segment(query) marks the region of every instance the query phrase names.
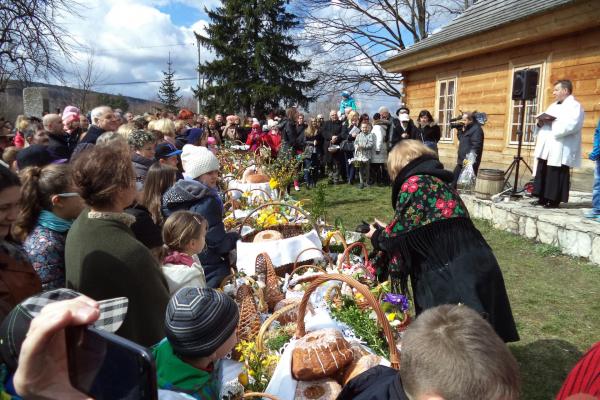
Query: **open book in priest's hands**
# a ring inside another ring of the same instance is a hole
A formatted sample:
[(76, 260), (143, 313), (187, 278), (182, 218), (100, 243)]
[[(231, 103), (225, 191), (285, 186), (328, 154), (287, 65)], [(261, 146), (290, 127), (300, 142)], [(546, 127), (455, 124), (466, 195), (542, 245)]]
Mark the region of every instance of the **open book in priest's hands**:
[(539, 120), (546, 121), (552, 121), (556, 120), (556, 117), (552, 115), (548, 114), (544, 112), (536, 116), (535, 118)]

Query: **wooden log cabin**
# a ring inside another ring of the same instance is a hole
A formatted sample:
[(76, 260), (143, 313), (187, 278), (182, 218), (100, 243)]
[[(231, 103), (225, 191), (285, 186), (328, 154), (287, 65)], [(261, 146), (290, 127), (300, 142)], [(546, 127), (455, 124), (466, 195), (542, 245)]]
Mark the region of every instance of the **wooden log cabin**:
[[(385, 70), (404, 74), (404, 101), (410, 108), (411, 117), (415, 120), (420, 110), (429, 109), (442, 127), (442, 139), (439, 145), (440, 157), (449, 170), (455, 166), (458, 142), (456, 131), (449, 128), (449, 119), (463, 111), (478, 111), (487, 113), (488, 120), (484, 128), (485, 138), (482, 168), (507, 169), (517, 152), (517, 130), (520, 120), (520, 102), (511, 99), (514, 72), (521, 69), (535, 69), (540, 73), (536, 99), (525, 102), (525, 129), (522, 154), (526, 162), (533, 168), (534, 129), (534, 117), (555, 100), (552, 95), (553, 83), (560, 79), (570, 79), (574, 86), (573, 96), (584, 106), (585, 114), (582, 144), (583, 168), (573, 170), (572, 189), (590, 191), (593, 179), (593, 163), (586, 157), (592, 146), (594, 130), (600, 116), (600, 2), (596, 0), (480, 0), (439, 31), (381, 63)], [(530, 174), (526, 173), (522, 180), (529, 180)]]

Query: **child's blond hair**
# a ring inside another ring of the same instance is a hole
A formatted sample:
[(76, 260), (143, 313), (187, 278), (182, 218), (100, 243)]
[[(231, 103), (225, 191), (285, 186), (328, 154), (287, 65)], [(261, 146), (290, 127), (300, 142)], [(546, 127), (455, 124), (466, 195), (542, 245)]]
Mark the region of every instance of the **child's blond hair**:
[(189, 211), (176, 211), (167, 218), (163, 226), (162, 234), (164, 246), (173, 251), (178, 251), (182, 252), (191, 240), (199, 238), (202, 232), (202, 226), (206, 224), (206, 220), (201, 214)]

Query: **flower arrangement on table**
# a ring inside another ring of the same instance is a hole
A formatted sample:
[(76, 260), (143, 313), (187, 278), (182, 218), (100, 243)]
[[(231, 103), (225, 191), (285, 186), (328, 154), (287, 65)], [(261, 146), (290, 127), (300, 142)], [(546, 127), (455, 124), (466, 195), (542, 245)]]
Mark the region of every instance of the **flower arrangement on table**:
[(267, 387), (276, 366), (279, 361), (279, 356), (271, 353), (266, 350), (260, 351), (257, 348), (255, 342), (242, 341), (236, 346), (236, 350), (240, 353), (240, 357), (239, 361), (243, 363), (243, 371), (238, 378), (241, 384), (245, 387), (247, 391), (256, 392), (263, 392)]
[(385, 293), (381, 300), (381, 308), (385, 313), (390, 324), (394, 328), (401, 330), (408, 324), (410, 317), (408, 313), (409, 307), (409, 302), (407, 297), (401, 294)]
[[(279, 205), (272, 205), (261, 209), (257, 213), (257, 215), (254, 220), (254, 228), (258, 230), (263, 230), (274, 226), (287, 224), (293, 222), (299, 223), (308, 222), (304, 219), (298, 219), (298, 215), (293, 213), (291, 208)], [(302, 209), (303, 201), (289, 201), (286, 203)], [(307, 224), (307, 232), (311, 228), (310, 224)]]
[(270, 186), (273, 189), (279, 189), (279, 193), (280, 197), (283, 196), (288, 187), (298, 177), (302, 163), (302, 155), (295, 155), (293, 149), (284, 146), (279, 152), (276, 158), (270, 158), (262, 165), (266, 172), (271, 177)]
[[(377, 324), (375, 313), (369, 307), (362, 295), (345, 285), (336, 293), (329, 292), (326, 297), (326, 301), (329, 307), (332, 317), (348, 326), (358, 337), (367, 342), (367, 345), (379, 355), (385, 356), (389, 355), (381, 329)], [(390, 283), (386, 282), (370, 290), (374, 296), (379, 299), (380, 306), (390, 324), (398, 333), (403, 331), (410, 321), (409, 311), (409, 301), (407, 297), (401, 294), (388, 293)]]
[(375, 313), (367, 308), (359, 307), (357, 300), (354, 296), (342, 295), (338, 301), (334, 301), (331, 298), (327, 299), (331, 316), (335, 319), (347, 325), (354, 333), (359, 338), (365, 342), (367, 346), (371, 349), (378, 355), (389, 359), (389, 350), (376, 319)]
[[(366, 239), (361, 233), (349, 230), (345, 226), (341, 218), (337, 217), (334, 221), (333, 226), (325, 226), (320, 233), (324, 247), (328, 249), (329, 252), (336, 253), (343, 253), (345, 247), (356, 242), (360, 242), (364, 243)], [(351, 253), (358, 255), (361, 253), (361, 249), (357, 247)], [(345, 244), (343, 243), (341, 239), (336, 233), (338, 233), (344, 238)]]
[(228, 175), (236, 177), (240, 175), (247, 167), (255, 163), (254, 154), (249, 152), (241, 153), (226, 147), (223, 147), (216, 155), (220, 164), (220, 172), (222, 176), (228, 176)]

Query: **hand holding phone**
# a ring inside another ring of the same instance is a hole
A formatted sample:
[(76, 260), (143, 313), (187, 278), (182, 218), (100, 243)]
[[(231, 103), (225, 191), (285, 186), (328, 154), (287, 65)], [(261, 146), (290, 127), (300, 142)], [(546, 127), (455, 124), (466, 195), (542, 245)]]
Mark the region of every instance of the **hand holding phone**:
[(66, 359), (65, 327), (70, 325), (91, 324), (99, 318), (98, 303), (84, 295), (73, 299), (61, 301), (48, 305), (32, 320), (26, 337), (22, 344), (18, 366), (13, 379), (15, 389), (17, 393), (24, 398), (75, 399), (89, 399), (89, 397), (71, 387), (68, 377), (68, 367)]
[(97, 329), (92, 326), (76, 326), (66, 328), (67, 355), (70, 381), (75, 388), (97, 400), (128, 399), (135, 400), (157, 400), (156, 370), (153, 358), (147, 349), (133, 342), (111, 333)]

